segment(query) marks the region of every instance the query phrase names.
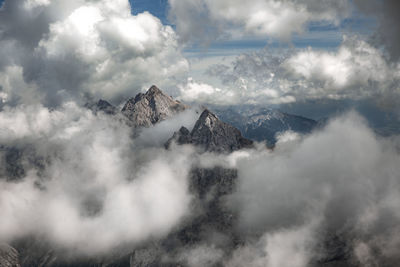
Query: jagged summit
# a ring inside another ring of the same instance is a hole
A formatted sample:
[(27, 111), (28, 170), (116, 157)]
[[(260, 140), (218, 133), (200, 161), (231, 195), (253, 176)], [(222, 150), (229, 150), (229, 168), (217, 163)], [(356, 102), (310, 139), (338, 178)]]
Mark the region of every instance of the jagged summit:
[(179, 144), (192, 144), (204, 148), (206, 151), (215, 152), (227, 153), (244, 148), (250, 147), (254, 144), (252, 141), (243, 137), (238, 129), (228, 124), (223, 122), (214, 114), (207, 109), (205, 109), (200, 116), (191, 132), (183, 126), (178, 132), (175, 132), (172, 138), (166, 144), (167, 148), (173, 141)]
[(141, 93), (137, 94), (134, 98), (130, 98), (124, 106), (122, 112), (132, 123), (134, 127), (148, 127), (152, 125), (176, 114), (188, 108), (187, 106), (175, 100), (171, 97), (163, 93), (157, 86), (153, 85), (145, 94)]
[(147, 94), (152, 95), (159, 94), (163, 94), (163, 93), (157, 86), (153, 85), (148, 89)]

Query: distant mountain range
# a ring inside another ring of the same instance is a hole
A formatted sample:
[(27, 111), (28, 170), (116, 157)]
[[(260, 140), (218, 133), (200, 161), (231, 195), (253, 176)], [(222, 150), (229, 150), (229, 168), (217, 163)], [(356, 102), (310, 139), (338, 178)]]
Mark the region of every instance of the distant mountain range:
[(245, 137), (257, 141), (266, 141), (269, 146), (275, 145), (277, 138), (277, 134), (287, 131), (291, 131), (302, 134), (308, 134), (319, 124), (317, 121), (307, 118), (282, 112), (275, 110), (257, 106), (235, 106), (231, 107), (227, 107), (223, 108), (219, 107), (213, 107), (214, 110), (221, 120), (231, 124), (239, 129)]

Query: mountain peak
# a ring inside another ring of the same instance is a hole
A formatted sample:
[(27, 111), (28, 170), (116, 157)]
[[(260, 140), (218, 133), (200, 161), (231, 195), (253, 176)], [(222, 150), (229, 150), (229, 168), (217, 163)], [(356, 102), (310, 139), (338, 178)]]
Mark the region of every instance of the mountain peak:
[(163, 93), (157, 86), (153, 85), (145, 94), (141, 93), (137, 94), (134, 98), (129, 99), (122, 109), (122, 113), (132, 122), (134, 127), (148, 127), (186, 109), (187, 106), (175, 100), (171, 97)]
[(157, 86), (153, 85), (148, 89), (148, 92), (147, 90), (146, 95), (164, 94)]
[(216, 124), (217, 126), (219, 122), (221, 122), (217, 116), (213, 113), (207, 109), (205, 109), (201, 114), (194, 127), (194, 129), (196, 129), (205, 126), (208, 128), (212, 129)]
[(218, 121), (218, 119), (217, 115), (216, 115), (206, 108), (205, 108), (201, 114), (199, 118), (201, 120), (206, 120), (204, 119), (209, 118), (213, 120), (217, 119)]
[(250, 147), (254, 144), (252, 141), (243, 137), (238, 129), (222, 121), (213, 113), (206, 109), (205, 109), (200, 116), (190, 134), (186, 128), (181, 128), (178, 132), (174, 133), (174, 136), (166, 143), (167, 148), (173, 140), (174, 141), (179, 144), (192, 144), (204, 148), (206, 151), (213, 152), (229, 153), (244, 148)]

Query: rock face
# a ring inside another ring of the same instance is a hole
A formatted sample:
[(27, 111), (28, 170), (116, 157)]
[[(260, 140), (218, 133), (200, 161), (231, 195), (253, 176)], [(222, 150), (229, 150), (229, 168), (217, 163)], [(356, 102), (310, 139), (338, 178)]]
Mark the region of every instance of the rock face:
[(167, 148), (173, 142), (180, 144), (192, 144), (204, 148), (205, 151), (213, 152), (226, 153), (232, 152), (244, 148), (248, 148), (254, 145), (252, 141), (243, 137), (238, 129), (229, 124), (223, 122), (214, 114), (205, 108), (191, 132), (183, 126), (178, 132), (177, 131), (174, 135), (166, 144)]
[(3, 244), (1, 245), (0, 246), (0, 266), (3, 267), (20, 267), (19, 256), (18, 252), (13, 248), (7, 245)]
[(123, 108), (122, 113), (130, 120), (134, 127), (148, 127), (152, 125), (176, 114), (187, 109), (187, 106), (173, 99), (169, 96), (164, 94), (160, 89), (153, 85), (145, 94), (139, 93), (133, 98), (129, 99)]

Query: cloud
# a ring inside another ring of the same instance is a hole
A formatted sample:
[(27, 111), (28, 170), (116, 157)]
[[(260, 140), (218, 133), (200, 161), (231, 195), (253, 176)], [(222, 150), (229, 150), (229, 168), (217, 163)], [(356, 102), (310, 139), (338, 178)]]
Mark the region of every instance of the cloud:
[[(301, 49), (279, 49), (267, 48), (257, 51), (242, 54), (238, 56), (229, 64), (215, 64), (209, 67), (206, 73), (208, 77), (215, 78), (221, 83), (218, 90), (207, 90), (207, 94), (204, 93), (198, 98), (202, 101), (210, 103), (224, 103), (223, 94), (228, 96), (226, 102), (237, 104), (283, 104), (312, 99), (335, 99), (339, 100), (348, 99), (355, 100), (390, 97), (392, 99), (398, 98), (399, 90), (398, 84), (400, 76), (400, 65), (386, 60), (382, 50), (376, 48), (360, 38), (345, 36), (341, 45), (333, 51), (320, 50), (311, 48)], [(187, 95), (193, 92), (200, 92), (197, 88), (209, 88), (192, 85), (203, 84), (200, 80), (185, 87), (181, 95)]]
[(328, 21), (331, 23), (337, 23), (344, 17), (348, 16), (351, 9), (350, 4), (347, 0), (335, 1), (304, 1), (300, 0), (284, 1), (277, 1), (251, 0), (251, 2), (218, 0), (188, 0), (182, 1), (170, 0), (170, 17), (176, 25), (178, 34), (184, 42), (189, 41), (195, 42), (199, 41), (203, 43), (222, 38), (240, 38), (246, 35), (269, 37), (275, 38), (286, 41), (290, 40), (291, 35), (305, 31), (307, 24), (312, 21)]
[[(240, 220), (239, 229), (246, 236), (247, 244), (235, 252), (230, 260), (237, 263), (251, 255), (257, 267), (257, 259), (267, 266), (308, 266), (309, 262), (326, 260), (340, 254), (338, 247), (344, 251), (348, 251), (348, 260), (359, 261), (365, 265), (375, 262), (378, 266), (394, 264), (399, 259), (395, 252), (399, 247), (398, 228), (400, 217), (397, 211), (400, 198), (400, 181), (397, 174), (399, 170), (398, 137), (390, 139), (380, 139), (367, 127), (365, 121), (353, 112), (332, 120), (326, 127), (291, 144), (279, 142), (273, 152), (264, 151), (252, 152), (249, 157), (240, 157), (237, 162), (239, 180), (237, 192), (227, 199), (226, 203), (238, 211)], [(335, 235), (341, 236), (341, 243), (335, 244), (334, 240)], [(236, 263), (227, 266), (240, 266)]]
[(180, 94), (178, 98), (186, 102), (206, 103), (222, 105), (228, 105), (237, 102), (234, 92), (224, 89), (216, 88), (213, 86), (206, 83), (199, 83), (195, 81), (191, 78), (188, 78), (187, 83), (177, 86), (180, 90)]
[(370, 0), (364, 1), (356, 0), (355, 3), (362, 11), (369, 15), (372, 15), (376, 17), (379, 25), (373, 37), (373, 41), (372, 42), (379, 46), (383, 46), (386, 50), (391, 60), (396, 61), (400, 58), (400, 30), (394, 25), (398, 25), (400, 22), (399, 16), (397, 14), (400, 9), (400, 5), (398, 1), (394, 0), (383, 0), (385, 1)]
[[(399, 78), (399, 64), (391, 64), (385, 60), (381, 51), (373, 47), (364, 41), (350, 38), (345, 38), (343, 43), (336, 52), (315, 51), (310, 49), (298, 53), (288, 59), (285, 63), (285, 67), (291, 74), (296, 75), (308, 82), (306, 86), (311, 87), (309, 94), (327, 96), (331, 98), (349, 98), (354, 99), (372, 96), (376, 94), (381, 94), (395, 86), (398, 89), (396, 85)], [(318, 87), (320, 87), (323, 92), (318, 92)]]
[(75, 103), (67, 103), (58, 109), (50, 110), (40, 105), (13, 108), (7, 107), (0, 114), (0, 160), (5, 160), (6, 147), (12, 147), (21, 152), (16, 162), (24, 168), (24, 174), (18, 181), (11, 177), (2, 161), (0, 185), (0, 241), (8, 242), (29, 236), (40, 237), (54, 248), (82, 254), (93, 254), (109, 252), (123, 245), (140, 243), (151, 238), (159, 238), (167, 234), (178, 225), (182, 218), (190, 214), (189, 206), (191, 199), (188, 189), (187, 177), (191, 165), (190, 158), (191, 150), (186, 147), (175, 152), (167, 151), (162, 148), (143, 148), (142, 144), (136, 145), (136, 140), (131, 140), (131, 130), (123, 121), (101, 114), (94, 116), (91, 111), (79, 108)]
[[(0, 62), (0, 70), (7, 68), (22, 68), (24, 82), (37, 88), (37, 94), (43, 96), (45, 105), (54, 106), (70, 99), (81, 99), (88, 95), (98, 98), (105, 98), (112, 101), (117, 101), (133, 95), (154, 83), (162, 84), (166, 88), (170, 88), (187, 73), (188, 63), (181, 54), (174, 30), (169, 26), (164, 26), (157, 18), (146, 12), (132, 17), (128, 1), (87, 1), (81, 0), (67, 1), (63, 0), (51, 1), (6, 1), (0, 12), (0, 42), (6, 49), (5, 56)], [(22, 102), (21, 93), (16, 91), (8, 97)]]
[(222, 257), (224, 252), (220, 249), (213, 247), (209, 247), (205, 245), (199, 245), (201, 246), (194, 247), (183, 251), (178, 255), (178, 259), (188, 264), (188, 266), (193, 267), (214, 266), (212, 265), (218, 264)]
[(139, 136), (135, 139), (138, 146), (151, 147), (163, 147), (166, 142), (173, 136), (174, 132), (181, 128), (183, 126), (188, 129), (192, 129), (199, 117), (202, 110), (201, 108), (193, 107), (177, 114), (172, 117), (158, 123), (148, 128), (144, 128), (140, 130)]
[(304, 267), (308, 266), (312, 258), (314, 241), (313, 224), (311, 224), (297, 228), (274, 232), (275, 233), (268, 233), (261, 237), (255, 244), (249, 243), (234, 250), (231, 257), (226, 261), (224, 266), (231, 267), (247, 266), (256, 267), (260, 266), (275, 267), (287, 267), (291, 266), (296, 267)]
[(195, 101), (203, 103), (222, 105), (247, 104), (269, 104), (290, 103), (296, 101), (295, 95), (291, 93), (290, 83), (283, 77), (278, 76), (282, 74), (282, 62), (290, 54), (286, 51), (275, 52), (266, 49), (242, 54), (234, 58), (230, 64), (213, 64), (206, 70), (205, 75), (210, 79), (206, 82), (199, 80), (189, 79), (187, 83), (179, 85), (180, 91), (180, 98), (185, 101)]

